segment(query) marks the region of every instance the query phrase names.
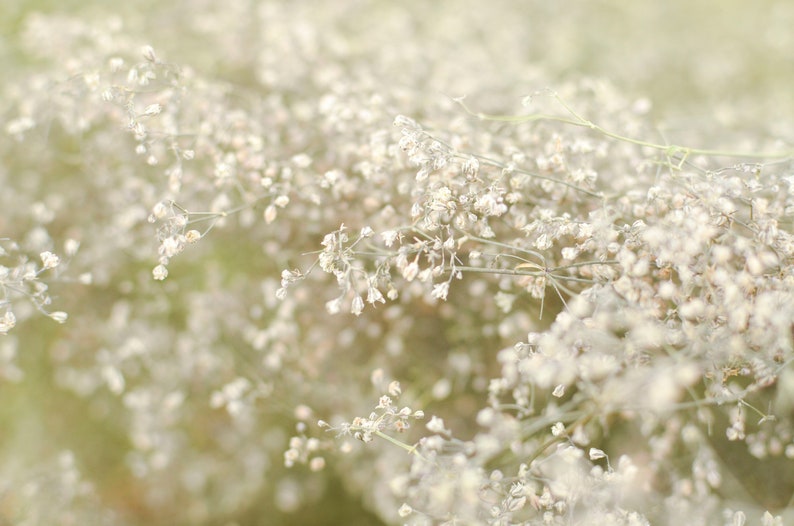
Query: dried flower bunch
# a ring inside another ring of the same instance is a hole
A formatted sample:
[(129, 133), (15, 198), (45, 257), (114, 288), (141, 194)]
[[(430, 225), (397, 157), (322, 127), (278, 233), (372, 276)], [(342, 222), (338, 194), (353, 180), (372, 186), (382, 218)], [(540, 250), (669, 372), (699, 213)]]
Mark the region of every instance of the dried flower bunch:
[[(791, 128), (751, 130), (741, 142), (715, 131), (670, 142), (658, 129), (650, 99), (625, 97), (607, 81), (586, 77), (564, 82), (517, 54), (501, 53), (524, 38), (512, 12), (534, 16), (548, 6), (502, 2), (488, 12), (417, 3), (408, 10), (375, 2), (185, 1), (139, 13), (61, 15), (24, 12), (3, 82), (0, 204), (0, 386), (10, 403), (0, 414), (7, 433), (0, 443), (0, 518), (14, 524), (279, 524), (297, 520), (309, 524), (511, 525), (785, 524), (794, 491), (794, 179)], [(506, 28), (482, 40), (460, 28)]]

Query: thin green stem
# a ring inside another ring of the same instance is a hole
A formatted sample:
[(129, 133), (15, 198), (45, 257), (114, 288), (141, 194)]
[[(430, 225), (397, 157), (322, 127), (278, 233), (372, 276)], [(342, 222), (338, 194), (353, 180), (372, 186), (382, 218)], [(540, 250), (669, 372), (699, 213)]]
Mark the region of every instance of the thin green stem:
[(670, 157), (680, 153), (682, 157), (678, 167), (679, 169), (688, 156), (697, 155), (719, 157), (737, 157), (757, 159), (782, 159), (794, 156), (794, 150), (789, 150), (774, 152), (740, 152), (717, 149), (695, 148), (671, 144), (661, 144), (629, 137), (606, 129), (580, 115), (568, 105), (555, 93), (550, 92), (555, 99), (573, 118), (548, 114), (514, 115), (504, 115), (488, 114), (474, 111), (465, 104), (462, 99), (454, 99), (467, 113), (482, 120), (517, 123), (522, 122), (549, 121), (588, 128), (618, 141), (658, 150)]

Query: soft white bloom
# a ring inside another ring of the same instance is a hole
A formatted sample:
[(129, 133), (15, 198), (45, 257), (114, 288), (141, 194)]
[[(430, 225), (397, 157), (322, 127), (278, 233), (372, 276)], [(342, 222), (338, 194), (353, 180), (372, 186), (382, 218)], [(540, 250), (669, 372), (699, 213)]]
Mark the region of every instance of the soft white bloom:
[(451, 433), (444, 426), (444, 420), (434, 415), (431, 419), (426, 425), (427, 429), (434, 433), (445, 434)]
[(77, 252), (80, 246), (80, 242), (71, 238), (66, 240), (64, 244), (64, 251), (67, 256), (74, 256)]
[(494, 298), (494, 302), (499, 309), (505, 313), (509, 313), (512, 309), (514, 303), (517, 297), (516, 295), (503, 292), (504, 291), (500, 291), (496, 293)]
[(500, 216), (507, 212), (508, 208), (503, 202), (501, 197), (489, 192), (478, 197), (475, 202), (475, 209), (481, 212), (486, 216)]
[(313, 457), (309, 462), (309, 467), (311, 471), (316, 472), (323, 470), (326, 464), (324, 457)]
[(184, 247), (182, 243), (183, 241), (180, 236), (171, 236), (164, 239), (160, 245), (160, 254), (168, 258), (172, 258), (181, 252)]
[(589, 451), (589, 457), (591, 461), (593, 461), (605, 458), (607, 456), (605, 452), (599, 449), (595, 448), (590, 448)]
[(564, 247), (561, 251), (562, 257), (567, 260), (571, 260), (575, 259), (578, 255), (580, 251), (577, 247)]
[(699, 298), (693, 298), (693, 299), (679, 306), (678, 311), (680, 316), (685, 319), (695, 319), (704, 315), (706, 304)]
[(141, 52), (144, 58), (148, 61), (152, 63), (157, 62), (157, 57), (153, 48), (151, 45), (146, 45), (142, 48)]
[(557, 437), (559, 436), (563, 436), (565, 433), (565, 427), (563, 423), (561, 422), (556, 422), (552, 427), (551, 431), (553, 436)]
[(26, 117), (22, 117), (10, 120), (7, 124), (5, 130), (8, 135), (20, 135), (27, 131), (31, 129), (35, 126), (35, 121), (29, 117), (25, 116)]
[(391, 396), (395, 396), (395, 397), (400, 395), (402, 391), (400, 384), (400, 382), (396, 380), (393, 380), (389, 385), (387, 390)]
[(49, 314), (49, 317), (55, 321), (59, 323), (64, 323), (66, 322), (68, 318), (68, 314), (66, 312), (62, 311), (56, 311)]
[(552, 246), (552, 240), (548, 235), (544, 233), (539, 236), (534, 243), (535, 248), (539, 250), (546, 250)]
[(325, 303), (326, 311), (330, 314), (336, 314), (341, 311), (341, 307), (342, 299), (340, 298), (336, 298)]
[(380, 291), (374, 284), (370, 283), (367, 293), (367, 302), (371, 304), (378, 302), (385, 303), (385, 299)]
[(7, 310), (0, 319), (0, 334), (6, 334), (10, 330), (16, 325), (16, 318), (13, 312)]
[(311, 165), (313, 161), (309, 155), (305, 153), (301, 153), (296, 155), (291, 158), (291, 162), (298, 168), (305, 168)]
[(154, 206), (152, 210), (152, 216), (156, 219), (162, 219), (168, 212), (168, 208), (165, 203), (161, 201)]
[(264, 214), (264, 219), (266, 224), (270, 224), (276, 219), (277, 215), (277, 209), (275, 205), (270, 205), (265, 208)]
[(60, 258), (56, 255), (49, 251), (45, 251), (40, 254), (40, 258), (41, 258), (44, 269), (52, 269), (56, 267), (60, 264)]
[(356, 295), (353, 299), (351, 305), (351, 313), (358, 316), (362, 313), (364, 306), (364, 300), (360, 295)]
[(402, 275), (405, 280), (410, 282), (415, 279), (419, 272), (419, 266), (417, 262), (413, 261), (405, 267), (402, 271)]
[(153, 276), (155, 280), (164, 280), (168, 275), (168, 270), (164, 265), (160, 264), (155, 267), (152, 272)]
[(103, 367), (101, 373), (104, 380), (109, 389), (112, 393), (117, 395), (123, 393), (125, 386), (125, 381), (124, 377), (117, 367), (108, 365)]
[(185, 233), (185, 239), (187, 243), (192, 243), (190, 244), (197, 242), (201, 237), (201, 233), (197, 230), (190, 230)]
[(438, 283), (434, 285), (431, 295), (434, 298), (442, 300), (446, 300), (449, 290), (449, 282), (441, 282), (443, 283)]
[(144, 116), (151, 117), (157, 115), (162, 111), (162, 107), (159, 103), (155, 103), (148, 106), (144, 109), (143, 114)]

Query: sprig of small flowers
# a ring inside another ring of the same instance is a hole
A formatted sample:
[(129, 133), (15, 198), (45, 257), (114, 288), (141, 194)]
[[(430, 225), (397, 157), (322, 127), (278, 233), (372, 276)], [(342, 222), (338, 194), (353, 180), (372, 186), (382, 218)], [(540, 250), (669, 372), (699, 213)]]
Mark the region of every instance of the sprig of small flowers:
[(412, 453), (416, 452), (415, 448), (397, 440), (385, 432), (392, 431), (402, 433), (411, 428), (410, 421), (424, 418), (424, 410), (413, 410), (407, 406), (400, 408), (394, 404), (394, 398), (399, 397), (401, 390), (399, 382), (393, 380), (388, 387), (388, 393), (380, 397), (374, 411), (367, 417), (356, 417), (350, 422), (344, 422), (337, 425), (332, 425), (322, 420), (318, 422), (318, 427), (337, 432), (338, 436), (351, 436), (365, 443), (369, 443), (376, 437), (386, 440)]
[[(50, 311), (48, 306), (52, 304), (52, 299), (49, 293), (49, 287), (43, 275), (50, 271), (56, 271), (61, 264), (61, 257), (50, 251), (44, 251), (39, 254), (40, 265), (28, 259), (16, 242), (6, 239), (0, 241), (0, 258), (15, 260), (8, 266), (0, 264), (0, 307), (5, 308), (0, 320), (0, 334), (6, 334), (16, 326), (17, 318), (13, 309), (14, 302), (19, 298), (25, 298), (41, 313), (59, 323), (65, 323), (68, 317), (67, 313), (63, 311)], [(77, 249), (77, 242), (71, 241), (66, 248), (72, 256)], [(90, 279), (86, 277), (84, 281)]]

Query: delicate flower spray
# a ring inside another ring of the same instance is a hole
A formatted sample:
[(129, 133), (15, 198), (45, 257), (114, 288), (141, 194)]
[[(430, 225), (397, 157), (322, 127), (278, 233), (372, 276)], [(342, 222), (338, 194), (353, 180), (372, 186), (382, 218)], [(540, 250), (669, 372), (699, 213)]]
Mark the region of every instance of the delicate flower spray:
[[(23, 524), (89, 524), (344, 523), (364, 518), (374, 524), (514, 525), (785, 524), (794, 488), (793, 372), (794, 348), (794, 183), (790, 126), (776, 127), (770, 141), (760, 132), (742, 148), (708, 149), (700, 144), (722, 144), (721, 132), (705, 133), (689, 145), (657, 129), (648, 99), (628, 100), (602, 80), (548, 81), (556, 76), (526, 66), (512, 39), (540, 3), (460, 10), (437, 3), (416, 3), (406, 16), (365, 2), (229, 2), (217, 5), (147, 3), (146, 15), (26, 15), (15, 60), (29, 64), (3, 79), (3, 140), (0, 145), (0, 385), (4, 393), (0, 518)], [(441, 39), (446, 34), (480, 34), (489, 38)]]

